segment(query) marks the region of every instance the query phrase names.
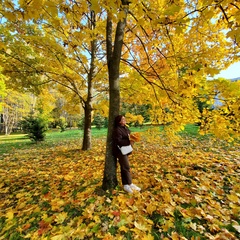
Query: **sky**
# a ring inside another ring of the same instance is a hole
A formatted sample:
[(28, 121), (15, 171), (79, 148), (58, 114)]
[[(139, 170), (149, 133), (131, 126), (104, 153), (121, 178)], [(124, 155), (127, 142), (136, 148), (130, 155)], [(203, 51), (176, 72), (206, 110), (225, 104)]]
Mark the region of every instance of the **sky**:
[(239, 62), (232, 64), (229, 68), (220, 72), (221, 73), (216, 76), (213, 77), (215, 78), (221, 77), (223, 78), (230, 79), (237, 78), (239, 77), (240, 79), (240, 62)]

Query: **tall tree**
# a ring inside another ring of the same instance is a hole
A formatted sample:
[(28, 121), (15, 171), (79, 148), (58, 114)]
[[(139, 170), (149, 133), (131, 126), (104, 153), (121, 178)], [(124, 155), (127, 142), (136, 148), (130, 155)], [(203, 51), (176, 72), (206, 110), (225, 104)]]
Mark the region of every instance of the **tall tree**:
[(16, 91), (7, 89), (6, 91), (6, 95), (3, 100), (3, 107), (1, 113), (2, 113), (3, 125), (3, 129), (2, 129), (5, 134), (5, 135), (9, 135), (13, 131), (14, 127), (18, 127), (17, 125), (21, 119), (29, 113), (31, 104), (28, 103), (31, 101), (31, 95), (27, 94), (20, 93)]
[(109, 80), (109, 115), (108, 130), (106, 150), (105, 166), (104, 171), (103, 185), (103, 189), (110, 189), (114, 188), (117, 184), (116, 167), (116, 160), (112, 155), (112, 137), (114, 118), (115, 116), (119, 115), (120, 107), (120, 89), (119, 85), (120, 61), (121, 59), (123, 42), (126, 25), (126, 19), (128, 14), (129, 4), (129, 0), (122, 0), (121, 3), (120, 10), (122, 14), (122, 19), (119, 20), (117, 24), (115, 33), (114, 44), (113, 41), (113, 24), (112, 13), (108, 11), (106, 31), (107, 49), (107, 57)]
[(6, 94), (5, 80), (4, 82), (5, 77), (1, 72), (1, 67), (0, 70), (0, 114), (2, 110), (3, 100), (3, 99)]
[[(9, 17), (12, 22), (4, 24), (6, 29), (10, 30), (15, 28), (16, 33), (14, 36), (5, 31), (5, 48), (1, 53), (9, 60), (4, 62), (5, 69), (4, 73), (20, 81), (7, 83), (19, 87), (38, 89), (40, 85), (47, 84), (54, 88), (64, 88), (69, 89), (63, 92), (70, 93), (78, 97), (80, 103), (84, 110), (85, 117), (84, 126), (84, 135), (81, 149), (86, 150), (91, 148), (91, 128), (93, 105), (93, 91), (94, 85), (93, 81), (98, 82), (96, 73), (101, 71), (101, 62), (97, 61), (98, 41), (102, 39), (97, 36), (96, 29), (96, 15), (92, 9), (92, 4), (89, 2), (83, 3), (73, 2), (70, 4), (46, 4), (46, 6), (40, 6), (42, 13), (36, 12), (36, 1), (29, 4), (23, 1), (14, 7), (14, 2), (10, 7), (6, 4), (6, 9), (11, 9), (5, 12), (5, 17), (21, 8), (23, 22), (19, 22), (14, 18)], [(32, 18), (37, 24), (27, 22)], [(29, 16), (31, 10), (35, 13)], [(80, 15), (80, 18), (75, 17)]]
[[(124, 27), (126, 32), (123, 51), (117, 53), (121, 55), (122, 64), (121, 67), (123, 75), (121, 88), (122, 100), (139, 104), (150, 104), (152, 108), (151, 111), (151, 119), (153, 123), (172, 123), (165, 126), (168, 137), (173, 138), (175, 132), (183, 129), (186, 123), (189, 123), (189, 118), (193, 122), (197, 122), (199, 118), (199, 113), (196, 109), (196, 103), (194, 99), (205, 87), (207, 76), (213, 76), (219, 72), (219, 70), (228, 66), (229, 62), (225, 60), (223, 56), (228, 56), (233, 62), (239, 50), (233, 47), (238, 45), (237, 37), (234, 35), (233, 42), (226, 39), (225, 32), (227, 28), (230, 36), (238, 29), (228, 29), (229, 20), (227, 14), (231, 19), (235, 28), (238, 20), (229, 16), (232, 14), (236, 17), (239, 8), (237, 4), (231, 3), (224, 1), (220, 3), (212, 1), (203, 2), (169, 1), (131, 1), (130, 14), (128, 24), (122, 14), (118, 23)], [(109, 152), (111, 148), (111, 141), (110, 141), (113, 117), (119, 113), (119, 100), (118, 91), (120, 82), (118, 81), (119, 73), (115, 75), (115, 82), (110, 68), (114, 66), (115, 71), (119, 71), (119, 66), (114, 65), (118, 60), (118, 56), (110, 55), (111, 51), (108, 51), (108, 56), (115, 56), (115, 62), (113, 61), (109, 67), (110, 101), (109, 125), (103, 186), (104, 190), (112, 187), (116, 184), (115, 167), (115, 163)], [(117, 27), (114, 45), (108, 40), (110, 50), (115, 48), (119, 50), (122, 45), (116, 40), (118, 35), (123, 36)], [(107, 24), (107, 33), (112, 32), (112, 20)], [(121, 1), (122, 5), (126, 4), (130, 3)], [(112, 38), (108, 34), (107, 34), (107, 40)], [(110, 96), (115, 96), (113, 101)], [(208, 90), (205, 94), (211, 94)], [(218, 19), (217, 23), (214, 18)], [(113, 107), (111, 110), (111, 103)]]

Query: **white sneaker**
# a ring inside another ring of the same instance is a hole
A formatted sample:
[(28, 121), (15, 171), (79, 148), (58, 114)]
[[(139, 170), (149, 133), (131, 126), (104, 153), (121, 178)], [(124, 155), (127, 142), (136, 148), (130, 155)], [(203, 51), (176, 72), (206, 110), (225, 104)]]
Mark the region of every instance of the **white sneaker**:
[(131, 189), (130, 185), (124, 185), (123, 187), (125, 191), (131, 194), (133, 193), (132, 188)]
[(141, 191), (141, 188), (137, 187), (135, 184), (131, 184), (130, 187), (132, 190)]

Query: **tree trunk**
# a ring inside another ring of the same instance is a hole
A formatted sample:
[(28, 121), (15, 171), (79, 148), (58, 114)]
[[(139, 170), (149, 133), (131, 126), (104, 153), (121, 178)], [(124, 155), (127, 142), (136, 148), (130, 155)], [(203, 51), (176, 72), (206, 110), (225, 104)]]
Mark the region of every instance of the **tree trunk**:
[(107, 35), (107, 57), (108, 63), (109, 85), (109, 114), (108, 131), (106, 147), (105, 164), (103, 181), (102, 188), (105, 190), (110, 190), (115, 188), (118, 184), (117, 179), (116, 169), (117, 165), (116, 159), (112, 156), (112, 139), (113, 125), (115, 116), (119, 115), (120, 107), (120, 97), (119, 76), (119, 72), (121, 55), (124, 35), (124, 31), (126, 26), (126, 19), (128, 12), (128, 2), (122, 1), (122, 9), (125, 13), (125, 18), (119, 21), (117, 25), (115, 37), (114, 46), (112, 46), (112, 20), (108, 15), (106, 31)]
[(4, 134), (6, 135), (10, 135), (12, 131), (16, 117), (16, 115), (14, 107), (10, 106), (3, 108), (3, 115), (2, 115), (4, 130)]
[(84, 124), (84, 132), (82, 146), (82, 150), (87, 150), (91, 148), (91, 110), (92, 112), (91, 107), (90, 105), (85, 105), (84, 112), (85, 119)]
[[(85, 103), (84, 110), (84, 115), (85, 119), (84, 124), (84, 133), (82, 146), (82, 150), (87, 150), (91, 148), (91, 133), (92, 113), (92, 100), (93, 96), (92, 89), (92, 82), (94, 77), (95, 63), (96, 56), (97, 40), (95, 39), (91, 41), (91, 58), (90, 69), (88, 75), (88, 90), (87, 99)], [(95, 27), (96, 22), (94, 10), (91, 13), (91, 28), (94, 29)]]

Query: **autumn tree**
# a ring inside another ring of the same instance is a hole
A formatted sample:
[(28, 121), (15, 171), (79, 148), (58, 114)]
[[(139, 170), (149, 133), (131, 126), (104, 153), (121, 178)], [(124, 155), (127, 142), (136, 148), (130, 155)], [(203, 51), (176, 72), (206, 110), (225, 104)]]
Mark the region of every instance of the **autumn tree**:
[[(134, 70), (122, 67), (128, 71), (124, 78), (122, 88), (122, 95), (124, 99), (134, 103), (151, 105), (151, 122), (164, 123), (173, 122), (165, 128), (169, 133), (180, 130), (190, 119), (194, 122), (198, 120), (199, 116), (194, 99), (196, 97), (205, 90), (205, 95), (211, 95), (206, 86), (208, 76), (213, 76), (219, 72), (219, 70), (228, 66), (230, 62), (235, 61), (239, 52), (238, 43), (234, 37), (232, 41), (226, 37), (226, 31), (231, 35), (235, 30), (228, 28), (228, 21), (225, 16), (229, 16), (234, 26), (238, 25), (238, 18), (234, 18), (238, 11), (238, 4), (228, 4), (226, 0), (219, 3), (213, 1), (193, 2), (178, 1), (167, 4), (164, 2), (153, 2), (146, 4), (140, 2), (131, 4), (131, 14), (129, 18), (125, 39), (125, 48), (123, 52), (123, 61), (136, 70)], [(139, 12), (146, 13), (139, 17)], [(229, 61), (225, 60), (229, 57)], [(216, 17), (217, 21), (213, 20)]]
[(224, 139), (229, 141), (233, 141), (236, 136), (239, 136), (239, 131), (240, 127), (239, 123), (240, 111), (239, 103), (240, 105), (240, 81), (233, 82), (229, 80), (223, 79), (216, 79), (208, 82), (209, 92), (211, 97), (209, 102), (215, 107), (212, 109), (205, 108), (202, 112), (201, 125), (201, 132), (199, 133), (205, 134), (210, 133), (214, 133), (216, 137), (220, 139)]
[[(9, 23), (5, 23), (5, 29), (9, 30), (14, 29), (16, 34), (11, 34), (4, 29), (5, 43), (2, 53), (6, 59), (3, 63), (5, 69), (4, 74), (11, 76), (11, 79), (18, 79), (18, 81), (8, 83), (10, 86), (15, 85), (39, 91), (39, 86), (48, 85), (53, 88), (57, 88), (63, 93), (74, 95), (78, 97), (78, 101), (84, 109), (85, 120), (84, 133), (82, 148), (84, 150), (91, 148), (91, 128), (93, 105), (93, 81), (97, 82), (98, 78), (102, 78), (102, 63), (97, 61), (98, 43), (101, 39), (98, 35), (95, 29), (96, 25), (96, 16), (94, 12), (91, 8), (91, 4), (87, 2), (83, 3), (72, 2), (72, 4), (67, 4), (47, 3), (45, 6), (39, 6), (39, 3), (34, 1), (29, 4), (23, 1), (18, 4), (14, 3), (10, 4), (3, 4), (5, 11), (3, 17), (10, 19)], [(18, 17), (24, 20), (22, 22), (18, 21)], [(99, 89), (95, 88), (95, 96)], [(79, 19), (75, 16), (81, 16)], [(17, 12), (16, 16), (13, 12)], [(30, 12), (34, 13), (31, 16)], [(38, 11), (40, 7), (41, 11)]]
[(120, 62), (122, 53), (122, 49), (126, 24), (126, 20), (128, 12), (129, 4), (129, 0), (122, 0), (120, 4), (120, 13), (122, 17), (117, 23), (115, 32), (114, 43), (113, 42), (113, 13), (108, 11), (107, 19), (106, 32), (107, 53), (107, 57), (109, 80), (109, 115), (108, 130), (106, 150), (105, 166), (104, 170), (103, 187), (105, 190), (114, 188), (117, 184), (116, 169), (116, 160), (112, 155), (112, 137), (114, 118), (115, 116), (119, 115), (120, 107), (120, 89), (119, 84)]
[(2, 105), (3, 105), (1, 113), (2, 114), (3, 124), (3, 132), (7, 135), (12, 134), (10, 133), (14, 130), (13, 129), (18, 127), (18, 122), (25, 116), (29, 113), (31, 104), (30, 106), (29, 102), (31, 101), (31, 98), (29, 94), (24, 94), (13, 90), (7, 89), (6, 91), (6, 95), (2, 101)]
[(5, 78), (3, 74), (1, 74), (1, 67), (0, 70), (0, 113), (2, 110), (3, 99), (6, 94), (5, 92), (6, 90), (4, 78), (5, 80)]
[[(171, 123), (166, 125), (165, 130), (168, 138), (174, 138), (174, 132), (181, 130), (189, 121), (196, 122), (199, 120), (199, 113), (194, 99), (204, 88), (207, 95), (212, 95), (211, 91), (205, 86), (207, 82), (207, 77), (217, 74), (221, 70), (229, 65), (229, 61), (226, 61), (226, 56), (232, 61), (236, 61), (236, 56), (239, 50), (238, 48), (239, 41), (233, 33), (236, 33), (236, 28), (229, 28), (229, 18), (232, 22), (232, 26), (236, 26), (238, 22), (236, 15), (239, 9), (237, 4), (232, 3), (230, 4), (224, 1), (220, 3), (212, 1), (198, 3), (181, 1), (177, 3), (173, 2), (168, 4), (164, 1), (160, 3), (155, 1), (146, 3), (132, 1), (130, 5), (130, 16), (125, 30), (124, 47), (121, 56), (123, 64), (121, 66), (123, 76), (121, 80), (122, 84), (122, 101), (126, 101), (139, 104), (151, 104), (151, 121), (164, 124)], [(105, 178), (103, 182), (104, 189), (105, 187), (106, 174), (111, 175), (115, 180), (114, 170), (114, 161), (108, 157), (108, 149), (111, 145), (110, 140), (107, 144), (107, 150), (105, 170)], [(110, 101), (110, 109), (111, 107), (111, 70), (109, 67)], [(117, 43), (118, 29), (116, 27), (116, 35), (114, 49), (121, 45)], [(119, 11), (123, 14), (119, 14), (120, 23), (125, 21), (123, 11)], [(111, 109), (109, 119), (119, 112)], [(116, 94), (115, 110), (119, 107), (118, 95)], [(233, 36), (232, 41), (226, 38), (225, 32), (228, 28), (228, 36)], [(119, 83), (119, 79), (112, 82), (116, 88)], [(110, 120), (109, 130), (113, 125)], [(212, 130), (216, 133), (220, 130)], [(215, 17), (219, 21), (213, 20)], [(111, 167), (106, 165), (111, 163)]]

